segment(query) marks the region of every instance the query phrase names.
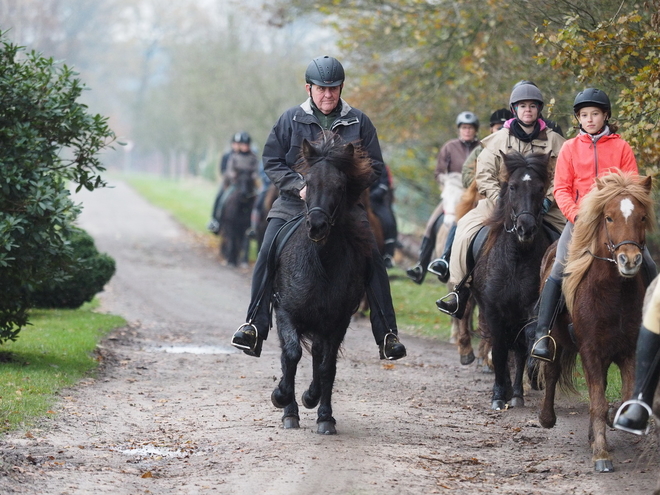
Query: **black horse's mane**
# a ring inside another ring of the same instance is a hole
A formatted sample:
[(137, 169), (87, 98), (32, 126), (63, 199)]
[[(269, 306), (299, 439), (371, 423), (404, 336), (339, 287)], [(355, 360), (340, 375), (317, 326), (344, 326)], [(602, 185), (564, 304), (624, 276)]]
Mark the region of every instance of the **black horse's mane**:
[(346, 175), (348, 179), (347, 186), (347, 196), (351, 203), (357, 202), (361, 193), (370, 186), (374, 179), (374, 172), (371, 165), (371, 161), (363, 147), (349, 143), (344, 143), (340, 136), (330, 131), (324, 131), (319, 140), (309, 143), (312, 151), (305, 156), (304, 152), (294, 170), (305, 176), (316, 165), (322, 162), (327, 162)]

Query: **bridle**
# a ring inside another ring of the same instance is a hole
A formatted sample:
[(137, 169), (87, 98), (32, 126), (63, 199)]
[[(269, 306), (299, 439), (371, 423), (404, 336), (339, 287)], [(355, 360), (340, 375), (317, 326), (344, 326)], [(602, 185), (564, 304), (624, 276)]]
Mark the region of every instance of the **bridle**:
[(537, 225), (542, 214), (542, 211), (536, 215), (531, 212), (527, 210), (523, 210), (522, 212), (518, 213), (512, 211), (510, 217), (512, 221), (512, 226), (510, 229), (505, 227), (505, 231), (508, 233), (516, 233), (516, 225), (518, 218), (524, 215), (529, 215), (535, 218)]
[(616, 251), (619, 248), (624, 245), (630, 244), (636, 246), (642, 253), (645, 247), (645, 244), (640, 244), (635, 241), (629, 240), (625, 240), (616, 244), (612, 241), (607, 227), (607, 223), (606, 219), (602, 219), (605, 223), (605, 230), (607, 238), (607, 242), (605, 244), (612, 258), (602, 257), (593, 254), (590, 250), (586, 251), (593, 257), (600, 260), (611, 262), (618, 266), (618, 263), (614, 255)]
[[(338, 209), (342, 202), (345, 195), (345, 188), (344, 188), (338, 202), (337, 203), (331, 215), (328, 211), (321, 207), (317, 206), (310, 208), (305, 200), (305, 209), (306, 211), (305, 216), (308, 220), (310, 213), (317, 211), (321, 213), (325, 218), (328, 224), (332, 227), (335, 225)], [(315, 242), (319, 242), (327, 238), (328, 234), (327, 234), (320, 239), (313, 239), (310, 237), (311, 240)], [(309, 238), (309, 232), (308, 235)]]

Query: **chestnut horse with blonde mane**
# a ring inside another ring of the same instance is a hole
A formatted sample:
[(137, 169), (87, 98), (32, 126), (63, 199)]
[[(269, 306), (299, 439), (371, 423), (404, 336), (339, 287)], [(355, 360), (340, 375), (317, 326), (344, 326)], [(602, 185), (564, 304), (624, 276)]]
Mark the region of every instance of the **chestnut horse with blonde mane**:
[[(621, 173), (614, 173), (595, 180), (595, 186), (581, 204), (564, 272), (563, 289), (567, 311), (559, 316), (550, 334), (556, 344), (556, 356), (554, 362), (541, 364), (541, 375), (545, 381), (545, 392), (539, 415), (541, 426), (551, 429), (555, 424), (554, 398), (557, 383), (571, 389), (577, 353), (580, 357), (588, 388), (590, 403), (590, 419), (588, 436), (592, 446), (594, 469), (599, 472), (614, 471), (606, 440), (606, 427), (612, 423), (608, 415), (609, 405), (605, 395), (608, 369), (613, 362), (620, 368), (622, 380), (622, 395), (625, 400), (629, 399), (633, 390), (636, 341), (641, 322), (645, 283), (642, 267), (642, 256), (646, 238), (646, 231), (654, 226), (654, 214), (651, 194), (651, 178)], [(545, 280), (552, 266), (554, 253), (551, 248), (546, 255), (542, 268)], [(571, 318), (573, 331), (569, 326)]]

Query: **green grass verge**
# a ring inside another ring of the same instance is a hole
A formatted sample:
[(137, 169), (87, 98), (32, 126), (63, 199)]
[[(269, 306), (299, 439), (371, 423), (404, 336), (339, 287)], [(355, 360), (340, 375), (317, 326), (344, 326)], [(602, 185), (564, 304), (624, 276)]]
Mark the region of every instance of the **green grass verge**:
[(110, 330), (125, 325), (125, 321), (119, 316), (94, 313), (90, 303), (77, 310), (33, 310), (30, 314), (30, 325), (21, 330), (17, 341), (4, 343), (0, 348), (0, 432), (31, 426), (36, 418), (47, 414), (56, 400), (56, 394), (63, 388), (71, 386), (92, 372), (99, 364), (93, 353), (99, 340)]
[(118, 176), (128, 183), (141, 195), (151, 203), (170, 212), (183, 225), (194, 232), (203, 233), (208, 233), (206, 228), (211, 216), (213, 205), (219, 186), (201, 178), (176, 180), (163, 178), (158, 176), (145, 174), (127, 174)]

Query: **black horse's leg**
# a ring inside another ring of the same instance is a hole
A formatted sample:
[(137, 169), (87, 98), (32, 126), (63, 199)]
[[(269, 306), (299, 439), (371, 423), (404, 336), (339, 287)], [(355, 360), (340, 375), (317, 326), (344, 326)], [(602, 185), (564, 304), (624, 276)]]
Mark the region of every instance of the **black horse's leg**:
[(336, 363), (339, 347), (343, 338), (343, 334), (339, 337), (325, 342), (323, 348), (323, 353), (319, 368), (319, 379), (321, 387), (321, 391), (320, 404), (317, 412), (318, 416), (317, 421), (317, 433), (329, 435), (337, 433), (335, 426), (336, 422), (332, 415), (332, 408), (331, 401), (332, 391), (336, 374)]
[(527, 356), (526, 349), (517, 346), (515, 353), (515, 366), (516, 364), (515, 376), (513, 386), (513, 395), (509, 405), (512, 407), (524, 407), (524, 394), (523, 381), (525, 365)]
[(309, 387), (302, 395), (302, 403), (306, 408), (311, 409), (317, 406), (321, 397), (320, 370), (323, 357), (323, 343), (319, 341), (315, 341), (312, 346), (313, 373), (313, 377)]
[[(492, 398), (491, 409), (496, 410), (501, 410), (505, 408), (507, 397), (507, 381), (510, 388), (510, 377), (508, 363), (508, 350), (506, 344), (497, 332), (493, 332), (493, 339), (492, 356), (495, 375)], [(494, 328), (489, 324), (489, 328)]]
[[(272, 404), (276, 407), (285, 409), (283, 417), (283, 421), (286, 428), (298, 428), (298, 406), (295, 400), (295, 377), (298, 364), (302, 356), (302, 349), (298, 335), (295, 329), (289, 320), (285, 315), (278, 314), (278, 332), (280, 337), (282, 377), (278, 385), (273, 391), (271, 395)], [(294, 418), (288, 421), (287, 418)]]

